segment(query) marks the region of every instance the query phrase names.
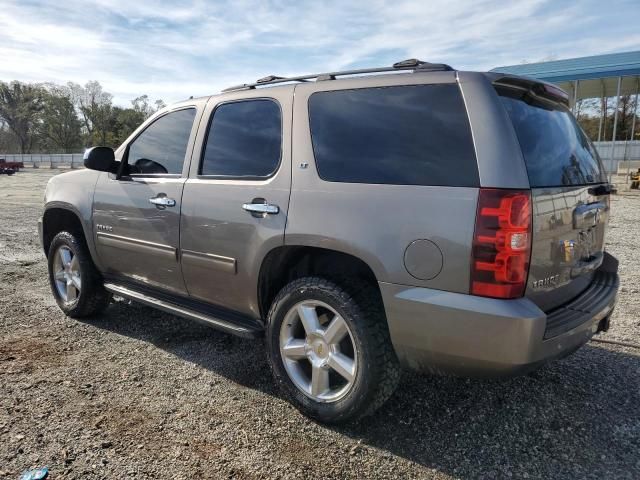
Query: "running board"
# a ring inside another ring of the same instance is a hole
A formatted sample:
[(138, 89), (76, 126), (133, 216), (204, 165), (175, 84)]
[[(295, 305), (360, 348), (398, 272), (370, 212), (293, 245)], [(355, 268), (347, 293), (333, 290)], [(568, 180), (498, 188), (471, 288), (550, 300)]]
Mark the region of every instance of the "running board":
[(231, 321), (226, 320), (154, 297), (131, 288), (108, 282), (103, 284), (106, 290), (114, 294), (152, 307), (177, 316), (196, 321), (225, 332), (244, 338), (255, 338), (260, 337), (263, 333), (262, 329), (243, 326)]

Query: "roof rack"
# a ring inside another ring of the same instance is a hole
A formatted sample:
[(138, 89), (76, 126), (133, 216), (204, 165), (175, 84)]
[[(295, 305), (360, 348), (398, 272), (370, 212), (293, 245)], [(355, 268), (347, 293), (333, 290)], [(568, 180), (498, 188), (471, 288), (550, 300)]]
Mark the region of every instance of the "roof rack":
[(243, 84), (227, 88), (221, 91), (225, 92), (250, 89), (254, 89), (259, 86), (273, 85), (275, 84), (293, 82), (306, 82), (312, 80), (319, 81), (334, 80), (339, 76), (357, 75), (366, 74), (388, 72), (403, 70), (411, 70), (415, 72), (436, 71), (454, 71), (452, 67), (446, 64), (425, 62), (417, 59), (409, 59), (395, 63), (390, 67), (381, 67), (364, 69), (350, 70), (290, 77), (282, 77), (274, 75), (270, 75), (257, 80), (255, 83)]

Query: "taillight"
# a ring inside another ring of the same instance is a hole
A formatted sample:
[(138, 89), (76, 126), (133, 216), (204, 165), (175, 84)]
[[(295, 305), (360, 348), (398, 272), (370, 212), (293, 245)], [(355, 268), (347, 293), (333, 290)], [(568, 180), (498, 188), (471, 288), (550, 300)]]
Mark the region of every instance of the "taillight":
[(526, 287), (531, 247), (531, 197), (529, 191), (522, 191), (491, 189), (480, 189), (473, 242), (471, 273), (471, 293), (475, 295), (498, 298), (515, 298), (523, 295)]

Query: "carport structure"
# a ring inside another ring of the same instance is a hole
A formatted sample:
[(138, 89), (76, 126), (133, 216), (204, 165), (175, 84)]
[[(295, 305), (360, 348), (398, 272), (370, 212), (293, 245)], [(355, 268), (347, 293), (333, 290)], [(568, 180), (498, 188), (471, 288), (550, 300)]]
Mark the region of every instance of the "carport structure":
[[(609, 167), (610, 173), (613, 167), (614, 149), (617, 133), (620, 98), (623, 95), (635, 95), (635, 103), (630, 140), (634, 140), (638, 102), (638, 93), (640, 89), (640, 51), (627, 52), (601, 55), (561, 60), (497, 67), (491, 71), (527, 76), (553, 83), (557, 85), (569, 93), (571, 106), (575, 110), (577, 102), (583, 99), (601, 98), (601, 106), (608, 97), (616, 97), (613, 125), (613, 131), (611, 140), (613, 144), (610, 150)], [(603, 136), (603, 126), (605, 110), (601, 108), (597, 141), (606, 140)]]

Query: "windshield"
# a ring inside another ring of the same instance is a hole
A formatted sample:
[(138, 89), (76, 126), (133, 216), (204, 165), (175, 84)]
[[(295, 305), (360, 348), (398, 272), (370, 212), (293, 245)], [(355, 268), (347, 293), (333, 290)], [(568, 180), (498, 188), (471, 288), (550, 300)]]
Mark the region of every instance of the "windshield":
[(604, 171), (599, 157), (594, 147), (582, 130), (569, 110), (563, 105), (536, 97), (526, 91), (499, 87), (498, 92), (503, 104), (507, 111), (515, 129), (525, 161), (531, 187), (571, 186), (598, 183), (605, 181)]

